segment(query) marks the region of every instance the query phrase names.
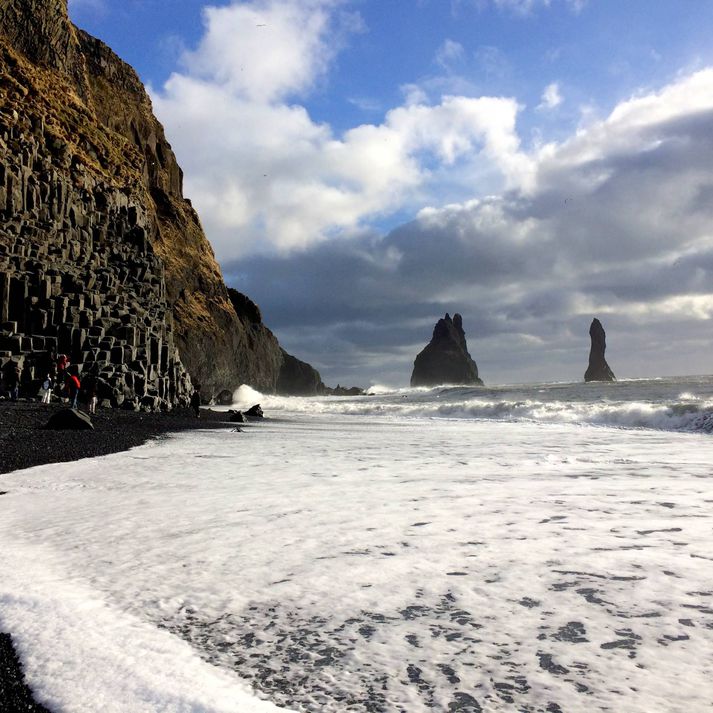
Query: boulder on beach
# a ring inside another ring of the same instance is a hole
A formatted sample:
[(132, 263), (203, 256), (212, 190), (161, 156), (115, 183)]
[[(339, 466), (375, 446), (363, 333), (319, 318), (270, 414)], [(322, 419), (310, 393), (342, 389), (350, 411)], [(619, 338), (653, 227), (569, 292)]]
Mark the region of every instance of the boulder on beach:
[(411, 378), (411, 386), (435, 386), (440, 384), (483, 385), (483, 381), (479, 378), (477, 365), (468, 352), (461, 315), (456, 313), (452, 319), (448, 313), (436, 323), (430, 343), (416, 357)]
[(56, 412), (50, 418), (45, 426), (46, 429), (55, 430), (94, 430), (93, 424), (87, 414), (77, 410), (67, 408)]
[(243, 423), (246, 421), (245, 417), (241, 411), (237, 410), (229, 410), (229, 421), (233, 423)]
[(260, 419), (264, 417), (263, 411), (260, 404), (256, 404), (246, 411), (245, 410), (244, 414), (247, 418), (256, 419)]
[(600, 321), (595, 317), (591, 324), (589, 332), (591, 341), (589, 360), (589, 364), (584, 376), (585, 382), (596, 381), (615, 381), (616, 379), (605, 358), (606, 342), (606, 336), (605, 331)]

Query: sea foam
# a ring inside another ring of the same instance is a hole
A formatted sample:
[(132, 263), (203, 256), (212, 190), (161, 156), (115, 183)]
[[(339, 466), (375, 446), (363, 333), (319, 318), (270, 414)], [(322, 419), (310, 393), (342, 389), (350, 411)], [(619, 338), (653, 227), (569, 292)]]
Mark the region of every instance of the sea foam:
[[(408, 389), (389, 389), (383, 386), (375, 387), (362, 397), (329, 397), (318, 399), (288, 399), (251, 393), (249, 401), (262, 401), (270, 410), (328, 414), (340, 414), (404, 418), (426, 418), (506, 421), (654, 429), (658, 430), (711, 433), (713, 429), (713, 381), (708, 377), (673, 380), (633, 380), (609, 384), (551, 384), (481, 388), (448, 387)], [(681, 393), (681, 382), (692, 388)]]
[[(148, 659), (150, 687), (169, 710), (224, 710), (230, 695), (246, 695), (243, 681), (278, 706), (308, 712), (552, 710), (703, 713), (713, 707), (712, 571), (710, 564), (712, 440), (706, 435), (556, 423), (320, 413), (317, 400), (274, 401), (279, 418), (234, 431), (199, 431), (98, 460), (42, 467), (3, 478), (0, 567), (13, 575), (0, 581), (0, 621), (17, 636), (32, 685), (49, 701), (126, 699)], [(178, 686), (169, 700), (161, 671), (172, 671), (175, 654)], [(96, 677), (78, 675), (105, 646)], [(59, 665), (77, 673), (65, 681), (56, 671)], [(198, 656), (218, 668), (197, 666)], [(349, 409), (356, 400), (334, 400)], [(213, 699), (213, 673), (220, 679)]]

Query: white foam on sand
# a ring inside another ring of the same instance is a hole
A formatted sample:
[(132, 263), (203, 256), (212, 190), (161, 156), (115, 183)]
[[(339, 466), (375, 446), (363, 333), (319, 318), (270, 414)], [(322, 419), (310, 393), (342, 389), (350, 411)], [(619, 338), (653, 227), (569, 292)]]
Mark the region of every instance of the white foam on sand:
[(202, 661), (193, 649), (179, 638), (109, 605), (99, 593), (83, 584), (81, 573), (64, 573), (48, 560), (42, 548), (4, 541), (1, 558), (3, 575), (0, 581), (0, 629), (11, 632), (23, 664), (25, 676), (37, 700), (56, 713), (155, 713), (159, 712), (212, 713), (267, 713), (281, 709), (257, 699), (251, 689), (233, 674)]
[[(12, 570), (12, 578), (0, 580), (0, 622), (16, 634), (34, 686), (52, 701), (103, 700), (119, 710), (160, 710), (140, 697), (147, 686), (169, 710), (252, 710), (229, 702), (241, 689), (234, 673), (277, 704), (303, 711), (575, 711), (703, 713), (713, 709), (713, 512), (713, 441), (706, 435), (553, 424), (442, 420), (310, 413), (300, 405), (301, 413), (282, 411), (283, 418), (246, 427), (243, 432), (199, 431), (101, 459), (44, 467), (3, 477), (0, 504), (0, 571)], [(200, 665), (179, 638), (226, 673)], [(131, 694), (144, 708), (121, 705)], [(62, 710), (98, 710), (66, 704)]]

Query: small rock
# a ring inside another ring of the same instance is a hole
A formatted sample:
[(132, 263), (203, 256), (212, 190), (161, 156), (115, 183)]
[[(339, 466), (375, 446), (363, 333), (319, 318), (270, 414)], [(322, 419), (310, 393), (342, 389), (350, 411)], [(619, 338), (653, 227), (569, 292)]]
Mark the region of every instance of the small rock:
[(44, 428), (54, 430), (94, 430), (93, 425), (88, 415), (80, 411), (72, 409), (62, 409), (51, 416)]
[(246, 411), (244, 415), (249, 418), (260, 419), (264, 417), (264, 414), (260, 404), (257, 404), (252, 407)]

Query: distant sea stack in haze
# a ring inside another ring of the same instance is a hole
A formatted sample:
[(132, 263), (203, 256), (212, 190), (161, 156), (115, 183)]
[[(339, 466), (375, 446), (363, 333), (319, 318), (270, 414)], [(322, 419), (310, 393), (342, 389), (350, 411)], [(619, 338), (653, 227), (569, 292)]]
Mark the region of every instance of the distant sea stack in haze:
[(55, 354), (67, 354), (76, 373), (96, 379), (99, 400), (106, 405), (156, 409), (184, 403), (197, 382), (204, 401), (244, 383), (265, 392), (305, 390), (322, 381), (288, 359), (251, 300), (238, 292), (228, 291), (197, 214), (182, 192), (182, 173), (137, 73), (101, 42), (70, 23), (66, 0), (0, 0), (0, 364), (4, 372), (19, 370), (24, 393), (35, 395)]
[(615, 381), (616, 379), (605, 358), (606, 342), (606, 336), (605, 331), (600, 321), (595, 317), (591, 324), (589, 332), (591, 340), (591, 345), (589, 359), (589, 364), (584, 377), (586, 382), (595, 381)]
[(445, 317), (439, 320), (434, 329), (431, 341), (416, 357), (410, 383), (412, 387), (421, 386), (434, 386), (442, 384), (467, 385), (483, 385), (478, 375), (478, 368), (468, 351), (461, 315), (456, 313), (452, 319), (447, 312)]

